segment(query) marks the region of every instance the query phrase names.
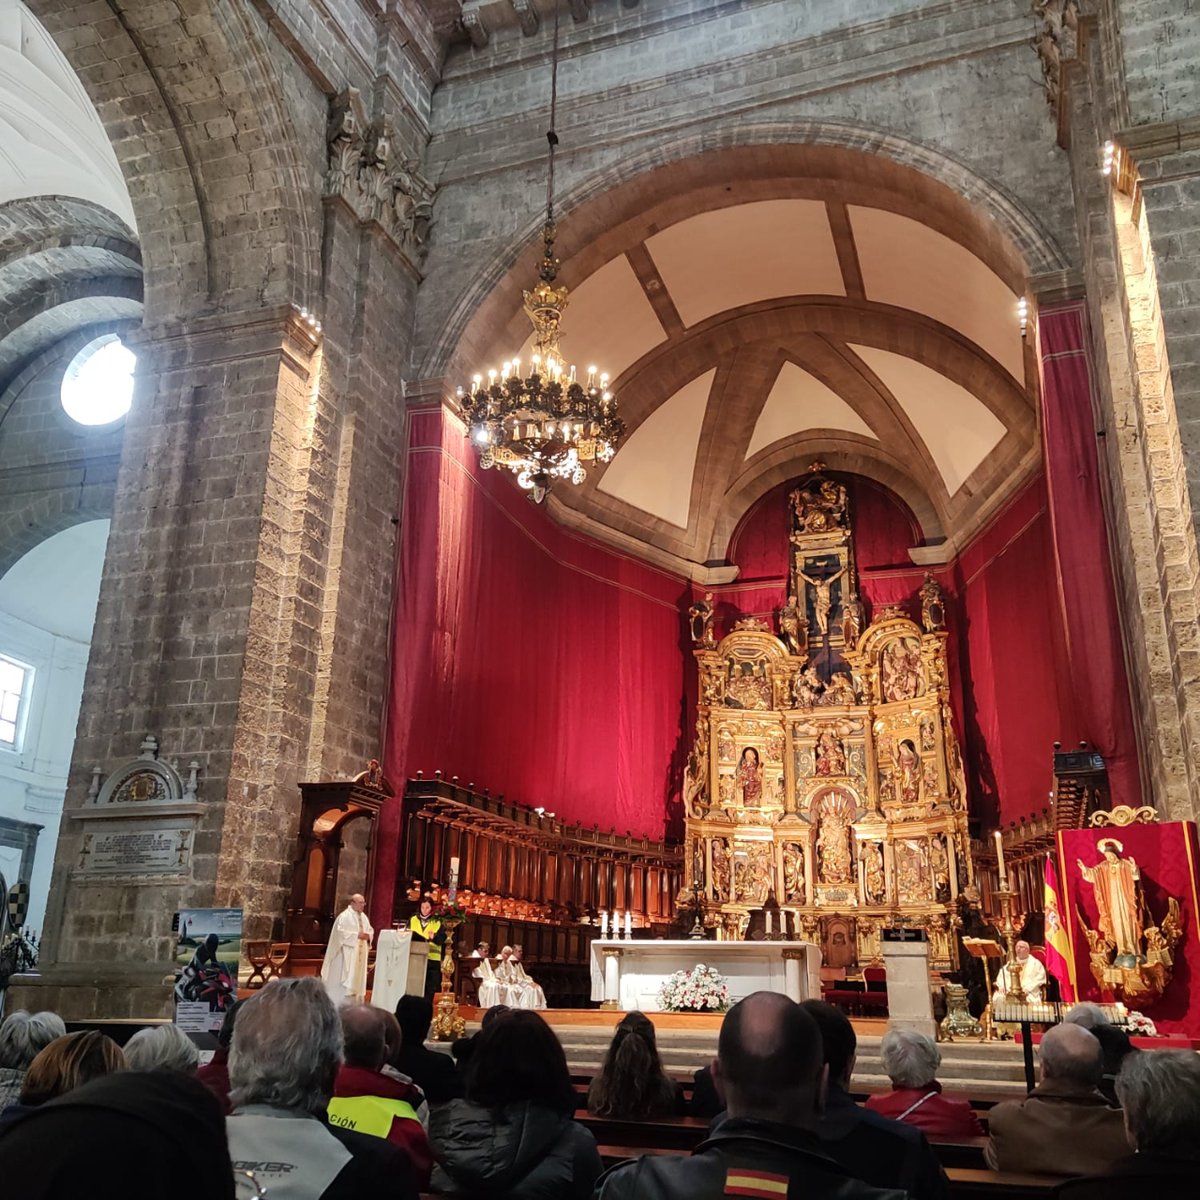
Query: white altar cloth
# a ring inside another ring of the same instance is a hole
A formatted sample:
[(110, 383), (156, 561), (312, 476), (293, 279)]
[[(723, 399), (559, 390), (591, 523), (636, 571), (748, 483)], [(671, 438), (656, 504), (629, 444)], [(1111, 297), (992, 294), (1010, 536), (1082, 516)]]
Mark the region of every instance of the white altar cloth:
[[(591, 945), (591, 998), (625, 1010), (660, 1011), (657, 994), (663, 982), (676, 972), (704, 963), (726, 977), (733, 1002), (761, 989), (786, 994), (798, 1002), (811, 997), (820, 998), (820, 948), (808, 942), (749, 941), (595, 939)], [(606, 995), (605, 963), (616, 960), (616, 979), (610, 966), (610, 991), (615, 983), (615, 995)], [(785, 952), (793, 956), (790, 964)]]
[(406, 994), (424, 995), (427, 957), (427, 945), (422, 942), (413, 943), (411, 930), (384, 929), (379, 933), (371, 1001), (373, 1006), (392, 1011), (400, 997)]

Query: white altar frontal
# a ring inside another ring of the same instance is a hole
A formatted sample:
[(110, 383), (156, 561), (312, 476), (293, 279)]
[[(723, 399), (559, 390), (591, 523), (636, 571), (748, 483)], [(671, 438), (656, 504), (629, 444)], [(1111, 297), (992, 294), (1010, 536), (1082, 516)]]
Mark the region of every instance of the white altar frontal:
[(791, 941), (630, 940), (596, 939), (591, 944), (591, 998), (607, 1009), (659, 1011), (658, 992), (664, 981), (676, 972), (702, 963), (719, 972), (727, 981), (733, 1003), (759, 990), (785, 994), (797, 1002), (820, 995), (820, 948), (809, 942)]
[(424, 942), (413, 942), (410, 930), (384, 929), (379, 933), (371, 1005), (394, 1012), (397, 1001), (405, 994), (424, 995), (428, 949)]

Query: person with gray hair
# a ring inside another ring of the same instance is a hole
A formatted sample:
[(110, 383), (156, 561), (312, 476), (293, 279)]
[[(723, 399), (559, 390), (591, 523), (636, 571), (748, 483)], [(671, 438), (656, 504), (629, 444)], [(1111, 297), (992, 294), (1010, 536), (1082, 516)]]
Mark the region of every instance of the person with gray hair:
[(1066, 1176), (1092, 1174), (1108, 1168), (1127, 1152), (1122, 1112), (1109, 1106), (1098, 1089), (1103, 1073), (1103, 1050), (1094, 1035), (1077, 1024), (1061, 1024), (1050, 1028), (1043, 1036), (1040, 1049), (1041, 1081), (1023, 1101), (1004, 1101), (989, 1111), (989, 1140), (984, 1156), (992, 1169)]
[(866, 1108), (881, 1115), (919, 1128), (931, 1140), (983, 1137), (984, 1131), (968, 1100), (944, 1096), (936, 1075), (941, 1059), (940, 1051), (932, 1038), (916, 1030), (897, 1028), (888, 1031), (881, 1041), (882, 1065), (892, 1084), (892, 1092), (868, 1096)]
[(1083, 1001), (1075, 1004), (1063, 1015), (1062, 1022), (1068, 1024), (1074, 1024), (1091, 1031), (1100, 1026), (1111, 1023), (1103, 1008), (1096, 1003)]
[(232, 1113), (227, 1120), (228, 1143), (235, 1170), (252, 1171), (273, 1200), (375, 1200), (379, 1197), (413, 1200), (418, 1196), (407, 1157), (386, 1141), (329, 1124), (327, 1108), (343, 1058), (343, 1032), (338, 1013), (319, 978), (276, 979), (241, 1006), (233, 1033), (229, 1059)]
[(10, 1014), (0, 1025), (0, 1111), (17, 1102), (26, 1070), (38, 1053), (52, 1042), (66, 1033), (65, 1022), (54, 1012), (30, 1013), (21, 1009)]
[(172, 1022), (140, 1029), (129, 1039), (124, 1048), (128, 1069), (141, 1071), (170, 1070), (189, 1075), (195, 1074), (199, 1064), (199, 1051), (191, 1038)]
[(1064, 1200), (1122, 1200), (1145, 1195), (1180, 1196), (1194, 1193), (1200, 1172), (1200, 1056), (1189, 1050), (1158, 1050), (1127, 1055), (1116, 1079), (1116, 1092), (1124, 1111), (1127, 1136), (1134, 1153), (1121, 1159), (1102, 1175), (1066, 1182), (1055, 1193)]

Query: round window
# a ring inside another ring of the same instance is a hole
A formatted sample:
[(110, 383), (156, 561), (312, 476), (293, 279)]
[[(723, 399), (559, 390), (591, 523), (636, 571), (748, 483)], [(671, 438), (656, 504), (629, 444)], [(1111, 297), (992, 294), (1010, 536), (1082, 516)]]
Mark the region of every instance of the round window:
[(124, 345), (118, 336), (110, 334), (95, 339), (78, 352), (68, 365), (61, 388), (61, 398), (64, 410), (74, 421), (87, 426), (99, 426), (109, 424), (126, 415), (131, 407), (133, 388), (133, 373), (136, 363), (136, 355)]

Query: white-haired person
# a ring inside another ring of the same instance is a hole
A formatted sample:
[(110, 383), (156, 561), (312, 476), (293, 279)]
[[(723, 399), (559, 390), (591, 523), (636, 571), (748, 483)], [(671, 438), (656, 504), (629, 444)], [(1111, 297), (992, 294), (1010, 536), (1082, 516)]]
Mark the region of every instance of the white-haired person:
[(1116, 1080), (1116, 1092), (1123, 1109), (1126, 1132), (1132, 1153), (1113, 1164), (1105, 1174), (1063, 1183), (1055, 1194), (1063, 1200), (1124, 1200), (1144, 1196), (1179, 1197), (1195, 1193), (1200, 1173), (1200, 1056), (1189, 1050), (1158, 1050), (1126, 1056)]
[(892, 1084), (892, 1092), (870, 1096), (865, 1104), (867, 1108), (885, 1117), (901, 1121), (920, 1129), (930, 1140), (981, 1137), (984, 1131), (968, 1100), (944, 1096), (936, 1075), (942, 1056), (933, 1039), (915, 1030), (898, 1028), (888, 1031), (881, 1040), (881, 1063)]
[(1001, 1003), (1010, 991), (1019, 986), (1025, 1000), (1034, 1003), (1039, 1003), (1044, 999), (1047, 982), (1047, 972), (1042, 962), (1032, 954), (1031, 945), (1026, 941), (1020, 940), (1015, 943), (1015, 960), (1010, 982), (1010, 965), (1006, 962), (998, 971), (994, 985), (993, 1000)]
[(321, 980), (316, 978), (275, 979), (240, 1007), (228, 1057), (233, 1111), (226, 1121), (229, 1150), (235, 1171), (252, 1170), (268, 1196), (282, 1200), (372, 1200), (417, 1200), (418, 1193), (408, 1157), (385, 1139), (331, 1125), (326, 1112), (344, 1056), (342, 1022)]
[(547, 1005), (544, 989), (533, 980), (525, 970), (523, 962), (523, 947), (519, 944), (513, 944), (511, 962), (515, 992), (515, 1007), (530, 1009), (545, 1009)]
[(1122, 1110), (1110, 1107), (1099, 1090), (1103, 1072), (1103, 1052), (1095, 1035), (1075, 1024), (1060, 1024), (1047, 1030), (1040, 1045), (1041, 1081), (1024, 1100), (1000, 1102), (989, 1111), (989, 1139), (984, 1158), (992, 1169), (1073, 1177), (1105, 1170), (1128, 1152)]
[(66, 1033), (65, 1022), (54, 1012), (30, 1013), (21, 1009), (10, 1014), (0, 1025), (0, 1111), (18, 1102), (25, 1073), (36, 1056), (49, 1044)]
[(174, 1024), (166, 1023), (138, 1030), (125, 1045), (124, 1052), (128, 1069), (137, 1071), (170, 1070), (189, 1075), (195, 1074), (199, 1066), (199, 1051), (191, 1038)]

